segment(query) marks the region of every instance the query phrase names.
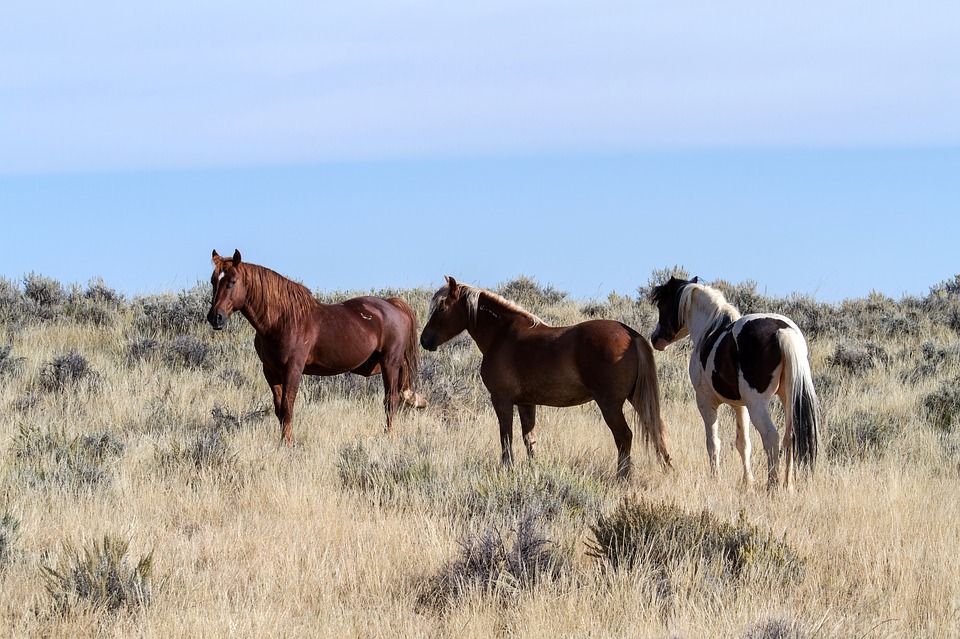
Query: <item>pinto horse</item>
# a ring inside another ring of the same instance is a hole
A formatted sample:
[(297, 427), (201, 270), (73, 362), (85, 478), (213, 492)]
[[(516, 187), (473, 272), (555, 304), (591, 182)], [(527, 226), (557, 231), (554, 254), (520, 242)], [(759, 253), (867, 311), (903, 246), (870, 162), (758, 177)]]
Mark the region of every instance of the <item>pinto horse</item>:
[(517, 305), (491, 292), (456, 282), (454, 278), (446, 277), (447, 285), (434, 294), (429, 311), (429, 319), (420, 336), (420, 344), (431, 352), (466, 329), (483, 355), (480, 371), (499, 421), (503, 465), (513, 465), (513, 406), (518, 409), (524, 443), (529, 457), (534, 457), (536, 405), (567, 407), (596, 401), (613, 435), (618, 452), (617, 473), (621, 478), (630, 475), (633, 434), (624, 416), (623, 403), (628, 399), (638, 415), (645, 440), (653, 445), (663, 465), (670, 466), (665, 427), (660, 416), (660, 393), (652, 349), (646, 339), (625, 324), (609, 320), (593, 320), (566, 327), (552, 327)]
[(408, 304), (399, 298), (359, 297), (336, 304), (321, 304), (306, 287), (290, 280), (267, 268), (242, 261), (239, 250), (230, 258), (220, 257), (214, 249), (212, 256), (214, 269), (211, 278), (213, 297), (207, 319), (215, 330), (222, 330), (233, 311), (240, 311), (256, 331), (254, 347), (262, 362), (264, 375), (272, 390), (275, 412), (281, 427), (281, 443), (292, 445), (291, 423), (295, 401), (303, 374), (327, 376), (350, 372), (364, 376), (382, 374), (385, 395), (386, 431), (390, 433), (400, 400), (418, 408), (426, 407), (426, 401), (413, 390), (419, 367), (416, 316)]
[(780, 437), (769, 413), (769, 403), (775, 393), (784, 407), (785, 421), (783, 448), (785, 459), (785, 485), (792, 489), (795, 458), (814, 469), (818, 448), (820, 415), (809, 362), (807, 345), (797, 325), (786, 317), (776, 314), (751, 314), (743, 316), (715, 289), (698, 283), (698, 278), (688, 281), (672, 277), (668, 282), (653, 289), (649, 297), (658, 307), (659, 319), (651, 338), (654, 348), (662, 351), (670, 344), (689, 335), (694, 343), (689, 370), (706, 433), (706, 445), (712, 474), (716, 474), (719, 462), (717, 411), (720, 404), (729, 404), (734, 408), (737, 426), (736, 445), (741, 457), (744, 483), (750, 484), (754, 481), (749, 460), (751, 449), (746, 429), (747, 413), (760, 434), (768, 460), (768, 488), (777, 487), (779, 479)]

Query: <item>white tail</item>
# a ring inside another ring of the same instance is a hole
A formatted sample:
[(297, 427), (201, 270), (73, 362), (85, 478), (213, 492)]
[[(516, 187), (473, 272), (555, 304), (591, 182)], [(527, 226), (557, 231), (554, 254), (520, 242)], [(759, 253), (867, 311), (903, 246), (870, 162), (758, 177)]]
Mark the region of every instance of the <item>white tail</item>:
[(788, 421), (786, 437), (792, 440), (793, 454), (798, 463), (808, 465), (813, 470), (815, 466), (819, 445), (820, 413), (819, 404), (813, 384), (812, 374), (809, 363), (807, 345), (801, 333), (795, 329), (780, 330), (778, 336), (784, 359), (783, 382), (786, 386), (784, 396), (790, 404), (784, 407), (785, 416)]

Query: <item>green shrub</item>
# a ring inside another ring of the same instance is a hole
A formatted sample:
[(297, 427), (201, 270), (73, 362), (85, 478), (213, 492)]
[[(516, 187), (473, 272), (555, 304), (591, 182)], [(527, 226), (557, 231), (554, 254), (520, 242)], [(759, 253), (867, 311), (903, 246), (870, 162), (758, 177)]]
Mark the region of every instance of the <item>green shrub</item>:
[(862, 460), (868, 457), (880, 457), (886, 452), (903, 431), (904, 416), (858, 410), (848, 419), (835, 418), (831, 423), (826, 450), (829, 458), (835, 461), (845, 462)]
[(743, 639), (804, 639), (809, 635), (797, 621), (789, 619), (775, 618), (759, 622), (751, 626), (743, 636)]
[(22, 371), (22, 365), (25, 360), (25, 357), (17, 357), (11, 356), (12, 345), (0, 346), (0, 379), (7, 377), (18, 377)]
[(183, 290), (177, 295), (167, 294), (138, 298), (135, 302), (140, 312), (133, 325), (139, 333), (150, 335), (164, 334), (173, 336), (185, 334), (194, 331), (203, 326), (211, 301), (211, 295), (209, 285), (198, 285), (188, 290)]
[(50, 392), (63, 392), (69, 390), (97, 390), (101, 383), (101, 377), (90, 365), (89, 361), (79, 352), (75, 350), (71, 350), (66, 353), (56, 357), (41, 370), (40, 382), (41, 388)]
[(880, 365), (889, 364), (892, 359), (882, 346), (872, 341), (868, 341), (861, 345), (838, 340), (833, 355), (828, 358), (828, 363), (851, 373), (860, 373)]
[(75, 493), (99, 489), (110, 485), (112, 481), (111, 465), (122, 456), (124, 449), (122, 441), (109, 431), (69, 438), (61, 431), (42, 432), (36, 427), (22, 426), (13, 447), (15, 476), (28, 487), (51, 490), (64, 490)]
[(960, 375), (951, 380), (946, 380), (942, 382), (937, 390), (925, 396), (922, 401), (922, 407), (927, 420), (937, 430), (947, 433), (956, 430), (960, 421)]
[(540, 524), (541, 519), (536, 509), (522, 512), (513, 522), (513, 526), (497, 521), (488, 522), (480, 532), (467, 534), (461, 542), (459, 555), (442, 567), (438, 574), (429, 579), (419, 599), (420, 605), (443, 611), (468, 594), (482, 594), (504, 602), (514, 599), (521, 593), (545, 582), (553, 581), (569, 570), (570, 559), (547, 536)]
[(568, 293), (555, 288), (550, 284), (542, 285), (534, 279), (525, 275), (521, 275), (516, 278), (498, 285), (495, 292), (506, 299), (516, 303), (532, 312), (541, 307), (560, 303), (568, 298)]
[(19, 522), (11, 513), (7, 512), (0, 518), (0, 572), (14, 560), (18, 553), (16, 546), (20, 538), (19, 531)]
[(153, 552), (149, 552), (134, 563), (127, 558), (128, 542), (105, 535), (101, 543), (96, 542), (82, 551), (65, 550), (66, 557), (55, 567), (44, 565), (42, 567), (46, 588), (53, 600), (54, 610), (65, 615), (79, 607), (90, 606), (112, 612), (123, 609), (134, 610), (148, 606), (153, 598), (156, 579), (154, 575)]
[(451, 496), (453, 512), (471, 518), (517, 517), (520, 513), (535, 510), (541, 517), (549, 520), (559, 516), (564, 516), (581, 520), (595, 516), (599, 512), (608, 488), (604, 481), (565, 465), (545, 466), (538, 464), (534, 467), (519, 467), (510, 472), (504, 472), (499, 468), (473, 472), (464, 486)]
[(750, 569), (768, 569), (785, 580), (798, 577), (802, 569), (802, 562), (795, 551), (784, 541), (776, 540), (770, 532), (763, 532), (750, 522), (742, 510), (736, 523), (724, 522), (705, 509), (699, 514), (690, 514), (674, 505), (663, 502), (654, 505), (626, 498), (610, 515), (600, 515), (596, 524), (589, 526), (596, 540), (588, 545), (588, 554), (602, 560), (615, 569), (632, 569), (643, 566), (659, 577), (668, 577), (679, 564), (688, 563), (705, 566), (710, 573), (726, 578), (737, 578)]

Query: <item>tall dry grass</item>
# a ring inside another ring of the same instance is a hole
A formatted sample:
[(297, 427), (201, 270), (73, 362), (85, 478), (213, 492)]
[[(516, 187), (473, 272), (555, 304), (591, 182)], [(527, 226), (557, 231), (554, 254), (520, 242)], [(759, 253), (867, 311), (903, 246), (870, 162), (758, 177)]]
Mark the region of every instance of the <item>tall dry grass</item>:
[[(0, 281), (0, 635), (15, 637), (335, 637), (902, 637), (947, 637), (960, 635), (960, 297), (957, 282), (944, 282), (922, 299), (893, 300), (877, 295), (836, 305), (759, 296), (753, 283), (720, 284), (743, 311), (776, 310), (792, 315), (807, 333), (826, 424), (818, 473), (799, 479), (796, 495), (744, 490), (740, 483), (731, 412), (720, 412), (723, 446), (719, 479), (708, 477), (703, 431), (686, 374), (690, 345), (673, 346), (657, 358), (675, 469), (664, 475), (650, 455), (638, 450), (634, 476), (626, 483), (614, 479), (615, 447), (595, 406), (538, 410), (539, 458), (501, 471), (496, 421), (477, 374), (479, 354), (465, 337), (423, 356), (423, 390), (432, 401), (428, 410), (402, 413), (393, 436), (383, 435), (380, 381), (350, 377), (309, 380), (298, 399), (292, 450), (282, 448), (248, 326), (239, 316), (224, 333), (212, 334), (202, 323), (207, 288), (127, 301), (100, 282), (69, 288), (31, 273), (23, 282)], [(649, 334), (654, 309), (632, 295), (580, 303), (524, 277), (500, 288), (552, 324), (612, 316)], [(619, 512), (648, 537), (614, 548), (615, 562), (597, 552), (598, 531)], [(399, 291), (424, 314), (431, 290)], [(766, 463), (754, 431), (754, 473), (763, 478)]]

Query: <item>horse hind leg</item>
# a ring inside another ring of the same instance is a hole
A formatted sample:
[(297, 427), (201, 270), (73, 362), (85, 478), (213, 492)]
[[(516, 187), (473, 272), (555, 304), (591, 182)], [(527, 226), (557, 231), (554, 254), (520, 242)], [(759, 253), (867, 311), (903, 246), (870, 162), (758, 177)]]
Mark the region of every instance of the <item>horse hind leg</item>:
[(633, 434), (623, 414), (623, 399), (619, 402), (611, 401), (597, 402), (605, 421), (612, 432), (618, 452), (617, 465), (617, 478), (625, 479), (630, 476), (632, 464), (631, 453)]
[(768, 403), (766, 399), (761, 398), (761, 400), (748, 406), (748, 410), (750, 419), (759, 432), (763, 443), (767, 458), (768, 466), (768, 489), (774, 489), (778, 487), (780, 482), (779, 471), (780, 437), (770, 415)]
[(536, 405), (518, 405), (518, 411), (520, 419), (522, 435), (528, 456), (531, 460), (534, 456), (534, 450), (536, 442), (535, 424), (536, 420)]
[(384, 361), (381, 366), (383, 384), (384, 388), (384, 407), (386, 415), (386, 434), (392, 432), (394, 418), (400, 403), (399, 377), (400, 373), (398, 362)]

